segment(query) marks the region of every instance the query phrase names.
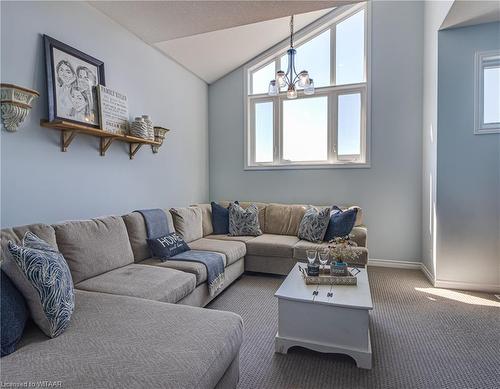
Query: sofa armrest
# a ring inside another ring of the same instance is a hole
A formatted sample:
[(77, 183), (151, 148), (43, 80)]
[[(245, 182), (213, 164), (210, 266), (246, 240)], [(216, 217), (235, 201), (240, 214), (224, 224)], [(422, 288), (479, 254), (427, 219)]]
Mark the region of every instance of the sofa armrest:
[(367, 230), (366, 226), (356, 226), (352, 229), (351, 233), (352, 237), (350, 238), (360, 247), (367, 247)]

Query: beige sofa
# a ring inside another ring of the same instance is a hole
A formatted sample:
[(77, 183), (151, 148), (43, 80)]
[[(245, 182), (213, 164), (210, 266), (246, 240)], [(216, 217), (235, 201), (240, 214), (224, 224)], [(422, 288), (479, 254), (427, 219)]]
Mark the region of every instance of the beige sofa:
[[(125, 388), (148, 387), (177, 388), (235, 388), (239, 378), (239, 351), (243, 337), (243, 321), (234, 313), (200, 309), (213, 299), (208, 292), (206, 267), (201, 263), (170, 260), (163, 262), (150, 256), (145, 223), (141, 214), (135, 212), (122, 216), (113, 216), (81, 221), (70, 221), (53, 225), (35, 224), (1, 230), (2, 256), (10, 239), (18, 243), (28, 230), (54, 246), (63, 254), (70, 268), (75, 287), (76, 303), (70, 327), (57, 338), (49, 339), (34, 325), (28, 326), (16, 352), (1, 359), (2, 382), (62, 381), (62, 387), (81, 388)], [(213, 234), (210, 204), (199, 204), (202, 226), (192, 226), (194, 230), (203, 230), (202, 236), (187, 242), (191, 248), (223, 253), (225, 261), (225, 283), (219, 294), (246, 271), (287, 274), (296, 262), (305, 260), (305, 250), (312, 247), (326, 247), (326, 242), (319, 245), (297, 239), (298, 227), (306, 209), (306, 205), (293, 205), (257, 203), (263, 235), (256, 237), (235, 237)], [(366, 228), (362, 226), (362, 215), (359, 211), (357, 225), (353, 232), (361, 254), (360, 263), (367, 264)], [(165, 209), (170, 230), (177, 229), (169, 211)], [(251, 203), (240, 203), (245, 208)]]
[[(259, 212), (259, 221), (263, 235), (256, 237), (244, 236), (212, 235), (213, 230), (211, 224), (211, 209), (210, 204), (197, 204), (203, 211), (203, 230), (206, 239), (242, 242), (246, 245), (245, 266), (245, 271), (257, 272), (287, 275), (293, 267), (297, 261), (306, 262), (306, 250), (311, 249), (319, 249), (328, 247), (328, 243), (324, 242), (320, 244), (313, 243), (304, 240), (300, 240), (297, 236), (300, 223), (308, 205), (296, 205), (256, 202)], [(368, 260), (367, 239), (367, 229), (363, 224), (362, 209), (358, 207), (358, 213), (355, 225), (352, 232), (353, 239), (359, 246), (354, 249), (360, 253), (358, 262), (359, 266), (365, 266)], [(244, 209), (253, 202), (239, 202)], [(229, 202), (221, 200), (220, 205), (227, 207)]]
[[(45, 381), (61, 381), (62, 387), (75, 388), (235, 388), (239, 379), (239, 351), (243, 337), (243, 323), (241, 317), (233, 313), (199, 309), (212, 299), (208, 292), (206, 271), (203, 264), (177, 261), (162, 262), (150, 257), (146, 241), (146, 227), (141, 213), (132, 213), (122, 217), (114, 216), (82, 221), (71, 221), (53, 225), (39, 224), (3, 229), (1, 233), (2, 257), (6, 254), (6, 246), (9, 239), (19, 243), (27, 230), (31, 231), (58, 249), (64, 256), (69, 266), (75, 287), (75, 309), (69, 326), (64, 333), (50, 340), (34, 325), (28, 326), (16, 351), (0, 360), (3, 382), (19, 383)], [(200, 239), (190, 243), (205, 250), (213, 249), (225, 255), (226, 277), (225, 289), (244, 272), (245, 247), (236, 242)], [(173, 229), (171, 214), (166, 210), (169, 223)]]

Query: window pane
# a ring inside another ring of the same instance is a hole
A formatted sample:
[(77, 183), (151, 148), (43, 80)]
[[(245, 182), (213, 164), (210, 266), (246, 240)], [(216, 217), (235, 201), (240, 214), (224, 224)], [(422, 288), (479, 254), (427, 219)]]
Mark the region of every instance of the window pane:
[(325, 96), (318, 97), (283, 101), (283, 159), (293, 161), (324, 161), (328, 159), (328, 98)]
[(360, 92), (355, 94), (351, 94), (339, 95), (338, 100), (338, 155), (357, 155), (361, 154), (361, 96)]
[(500, 67), (484, 68), (483, 107), (483, 119), (484, 123), (500, 123)]
[(363, 10), (343, 21), (336, 26), (336, 85), (364, 82), (364, 60), (365, 50), (364, 27), (364, 15), (365, 11)]
[[(295, 68), (298, 74), (301, 70), (306, 70), (309, 72), (309, 76), (314, 80), (315, 87), (330, 86), (330, 30), (327, 30), (309, 41), (301, 45), (296, 47)], [(288, 67), (288, 57), (285, 53), (285, 55), (281, 57), (280, 69), (286, 72)]]
[(273, 103), (271, 102), (255, 103), (255, 162), (273, 162)]
[[(284, 71), (287, 72), (288, 66), (288, 58), (287, 54), (286, 54), (282, 56), (280, 60), (280, 64), (279, 69)], [(286, 86), (282, 88), (280, 88), (280, 91), (287, 91), (287, 87)]]
[(257, 94), (268, 93), (269, 83), (271, 80), (275, 79), (275, 63), (274, 61), (257, 71), (252, 74), (252, 89), (251, 94)]

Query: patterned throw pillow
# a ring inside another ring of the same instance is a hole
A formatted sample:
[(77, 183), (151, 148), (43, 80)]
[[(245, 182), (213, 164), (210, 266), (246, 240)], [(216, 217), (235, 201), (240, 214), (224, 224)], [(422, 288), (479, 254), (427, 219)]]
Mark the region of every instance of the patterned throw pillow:
[(229, 204), (229, 235), (234, 236), (257, 236), (262, 235), (259, 222), (258, 215), (259, 211), (256, 205), (252, 204), (245, 209), (234, 203)]
[(21, 247), (10, 241), (7, 246), (11, 255), (5, 261), (2, 268), (23, 295), (29, 308), (33, 320), (47, 336), (54, 338), (61, 334), (68, 327), (75, 304), (73, 283), (70, 271), (63, 255), (50, 245), (29, 231), (24, 236)]
[(309, 207), (305, 213), (303, 217), (299, 226), (298, 237), (301, 239), (313, 242), (320, 242), (323, 240), (330, 218), (330, 208), (318, 209), (314, 207)]
[(154, 256), (164, 260), (183, 252), (191, 250), (186, 243), (181, 237), (174, 232), (158, 238), (152, 239), (147, 239), (147, 242)]

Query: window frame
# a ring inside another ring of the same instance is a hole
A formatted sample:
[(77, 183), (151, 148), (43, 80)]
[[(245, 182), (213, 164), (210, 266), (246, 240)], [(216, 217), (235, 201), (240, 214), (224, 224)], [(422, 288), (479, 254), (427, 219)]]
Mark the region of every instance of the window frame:
[[(484, 69), (492, 67), (500, 67), (500, 50), (491, 50), (489, 51), (481, 51), (475, 53), (475, 62), (474, 105), (474, 134), (478, 135), (485, 134), (491, 134), (500, 133), (500, 122), (492, 123), (484, 123)], [(491, 60), (487, 60), (491, 57), (497, 57)]]
[[(363, 10), (365, 11), (365, 42), (364, 75), (365, 79), (362, 83), (316, 87), (314, 95), (306, 96), (302, 91), (298, 91), (299, 99), (328, 96), (328, 159), (324, 161), (289, 161), (283, 159), (283, 146), (282, 109), (283, 101), (287, 100), (285, 92), (280, 92), (279, 96), (269, 96), (265, 94), (248, 95), (252, 87), (252, 74), (266, 66), (274, 60), (276, 71), (279, 70), (281, 58), (286, 52), (289, 42), (285, 40), (262, 54), (244, 66), (243, 88), (244, 96), (244, 170), (305, 169), (358, 168), (370, 168), (370, 138), (370, 95), (371, 85), (370, 68), (371, 46), (371, 3), (357, 3), (357, 4), (338, 7), (328, 14), (309, 25), (295, 34), (296, 45), (300, 51), (300, 46), (330, 29), (330, 48), (331, 52), (330, 67), (330, 77), (333, 85), (335, 81), (336, 73), (335, 66), (336, 62), (335, 53), (336, 25), (353, 15)], [(338, 121), (338, 96), (344, 94), (352, 94), (361, 93), (361, 141), (361, 154), (355, 158), (337, 155)], [(273, 101), (273, 162), (255, 162), (255, 104), (265, 101)]]

